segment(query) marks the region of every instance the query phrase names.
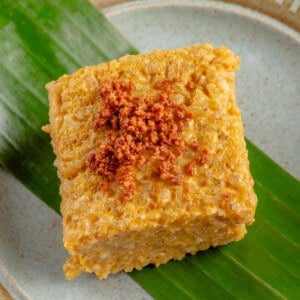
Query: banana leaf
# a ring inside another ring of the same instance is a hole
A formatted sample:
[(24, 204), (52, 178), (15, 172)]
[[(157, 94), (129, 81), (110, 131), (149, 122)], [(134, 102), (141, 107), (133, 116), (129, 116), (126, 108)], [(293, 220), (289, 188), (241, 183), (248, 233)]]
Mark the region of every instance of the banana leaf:
[[(48, 103), (44, 84), (65, 73), (69, 73), (84, 65), (89, 65), (119, 57), (127, 53), (136, 54), (137, 50), (90, 4), (85, 0), (51, 1), (37, 1), (33, 0), (19, 1), (5, 0), (0, 3), (0, 165), (8, 170), (43, 201), (59, 214), (60, 199), (58, 193), (58, 181), (53, 164), (54, 157), (48, 136), (39, 129), (48, 122)], [(247, 140), (251, 170), (255, 180), (255, 189), (259, 199), (255, 224), (248, 229), (248, 233), (242, 241), (202, 252), (194, 256), (189, 255), (183, 260), (179, 262), (172, 261), (158, 268), (149, 266), (140, 271), (134, 271), (129, 275), (156, 299), (224, 299), (239, 298), (250, 299), (255, 297), (259, 299), (300, 299), (300, 200), (300, 183), (275, 163), (253, 144)]]

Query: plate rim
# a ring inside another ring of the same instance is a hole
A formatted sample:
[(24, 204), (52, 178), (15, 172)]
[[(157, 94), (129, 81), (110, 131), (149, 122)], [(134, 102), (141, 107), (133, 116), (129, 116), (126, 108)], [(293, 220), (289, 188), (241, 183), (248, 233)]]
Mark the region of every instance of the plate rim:
[(152, 9), (162, 8), (167, 7), (179, 7), (203, 9), (211, 9), (217, 11), (232, 13), (258, 22), (289, 37), (297, 43), (300, 44), (300, 33), (296, 30), (282, 22), (268, 15), (246, 7), (240, 5), (227, 2), (200, 0), (137, 0), (119, 4), (103, 9), (102, 11), (108, 19), (115, 17), (118, 15), (135, 11), (139, 10)]

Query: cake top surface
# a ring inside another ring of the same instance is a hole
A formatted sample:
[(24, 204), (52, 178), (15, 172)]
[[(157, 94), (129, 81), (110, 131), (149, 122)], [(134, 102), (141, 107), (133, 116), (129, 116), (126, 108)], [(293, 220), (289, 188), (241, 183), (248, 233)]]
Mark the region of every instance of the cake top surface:
[(163, 51), (155, 51), (149, 54), (129, 56), (106, 63), (81, 69), (71, 75), (66, 75), (47, 85), (50, 102), (50, 123), (49, 128), (56, 157), (56, 164), (61, 181), (62, 211), (65, 226), (69, 229), (80, 226), (87, 233), (97, 223), (99, 234), (113, 234), (122, 228), (129, 228), (133, 229), (146, 220), (149, 226), (171, 222), (183, 215), (216, 215), (221, 218), (232, 218), (233, 222), (252, 223), (256, 203), (246, 150), (240, 113), (235, 102), (234, 74), (239, 65), (239, 58), (225, 47), (215, 49), (209, 45), (198, 45), (187, 48)]
[[(89, 167), (102, 177), (98, 189), (116, 196), (116, 205), (132, 199), (138, 184), (134, 173), (147, 164), (148, 174), (142, 180), (153, 181), (165, 181), (165, 184), (178, 185), (182, 184), (182, 175), (176, 167), (176, 159), (183, 154), (184, 148), (183, 139), (181, 135), (185, 123), (192, 118), (192, 114), (188, 112), (185, 105), (176, 103), (173, 99), (173, 85), (182, 80), (176, 79), (160, 81), (153, 85), (153, 89), (161, 90), (155, 98), (135, 95), (134, 83), (131, 81), (127, 82), (115, 79), (105, 82), (100, 88), (100, 96), (102, 107), (96, 118), (94, 125), (94, 130), (103, 129), (107, 141), (101, 145), (99, 151), (90, 155), (89, 160)], [(149, 206), (155, 207), (158, 203), (154, 200)], [(188, 174), (193, 175), (191, 170)]]

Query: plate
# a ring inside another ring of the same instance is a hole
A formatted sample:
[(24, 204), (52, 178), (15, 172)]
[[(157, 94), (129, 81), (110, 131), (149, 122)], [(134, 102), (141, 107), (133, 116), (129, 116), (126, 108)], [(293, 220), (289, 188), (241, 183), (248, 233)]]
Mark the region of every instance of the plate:
[[(242, 64), (237, 76), (238, 103), (242, 111), (246, 136), (294, 176), (300, 178), (300, 156), (296, 154), (300, 149), (300, 136), (298, 132), (300, 127), (300, 81), (300, 35), (292, 29), (271, 18), (254, 11), (231, 4), (208, 1), (160, 1), (153, 0), (149, 1), (137, 1), (121, 5), (105, 10), (105, 14), (139, 51), (146, 52), (156, 48), (167, 48), (182, 47), (197, 43), (210, 43), (215, 46), (226, 45), (242, 57)], [(26, 189), (9, 174), (0, 169), (0, 271), (0, 280), (13, 296), (18, 299), (151, 299), (149, 295), (127, 275), (122, 273), (109, 277), (106, 281), (99, 281), (92, 275), (84, 274), (70, 282), (65, 280), (61, 267), (67, 256), (61, 241), (61, 219)]]

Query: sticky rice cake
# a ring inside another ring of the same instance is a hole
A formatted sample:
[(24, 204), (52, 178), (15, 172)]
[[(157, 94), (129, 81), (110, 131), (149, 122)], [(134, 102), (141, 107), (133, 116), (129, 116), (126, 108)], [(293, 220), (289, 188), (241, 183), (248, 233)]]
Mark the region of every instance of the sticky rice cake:
[[(160, 51), (156, 50), (149, 54), (127, 55), (117, 60), (83, 68), (70, 75), (65, 75), (47, 85), (50, 107), (50, 124), (44, 128), (51, 134), (53, 148), (56, 155), (55, 165), (60, 179), (61, 211), (63, 218), (63, 241), (71, 256), (63, 267), (67, 279), (71, 279), (82, 271), (93, 272), (101, 279), (122, 270), (129, 272), (135, 268), (140, 269), (149, 264), (161, 265), (171, 259), (180, 260), (187, 254), (239, 240), (246, 234), (246, 225), (252, 225), (257, 201), (250, 172), (240, 112), (236, 105), (234, 76), (241, 60), (225, 47), (215, 49), (210, 45), (196, 45), (188, 48)], [(127, 183), (109, 182), (109, 189), (98, 188), (104, 175), (89, 166), (92, 154), (103, 148), (108, 139), (105, 127), (95, 130), (95, 122), (103, 107), (103, 95), (99, 92), (104, 85), (113, 80), (132, 84), (135, 102), (147, 98), (159, 102), (158, 94), (162, 91), (154, 87), (157, 83), (172, 82), (171, 101), (186, 109), (186, 118), (179, 133), (183, 149), (173, 160), (178, 182), (171, 182), (154, 172), (164, 162), (145, 150), (146, 161), (142, 164), (131, 166), (135, 187), (130, 196), (122, 200), (122, 190)]]

